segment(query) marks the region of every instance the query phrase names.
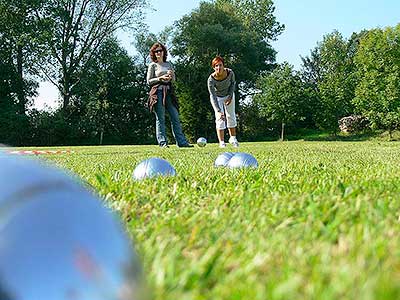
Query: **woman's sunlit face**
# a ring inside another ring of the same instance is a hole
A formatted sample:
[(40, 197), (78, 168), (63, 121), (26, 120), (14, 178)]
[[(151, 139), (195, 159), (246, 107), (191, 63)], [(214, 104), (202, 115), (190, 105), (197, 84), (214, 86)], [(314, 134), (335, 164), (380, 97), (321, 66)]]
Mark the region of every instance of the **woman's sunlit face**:
[(222, 74), (224, 70), (224, 66), (222, 62), (218, 62), (218, 63), (214, 65), (214, 69), (216, 73), (216, 74), (220, 75)]
[(154, 55), (155, 53), (156, 58), (162, 58), (163, 56), (163, 49), (160, 47), (154, 50)]

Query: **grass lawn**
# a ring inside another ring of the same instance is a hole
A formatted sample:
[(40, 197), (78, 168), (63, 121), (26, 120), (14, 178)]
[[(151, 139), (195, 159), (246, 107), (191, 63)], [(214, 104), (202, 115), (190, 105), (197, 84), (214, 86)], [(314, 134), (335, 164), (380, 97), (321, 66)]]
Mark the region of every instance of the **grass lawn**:
[[(297, 142), (242, 143), (239, 151), (251, 153), (259, 161), (259, 168), (239, 171), (213, 168), (214, 159), (221, 151), (216, 144), (210, 144), (203, 148), (179, 149), (174, 146), (167, 150), (152, 146), (73, 147), (74, 154), (42, 156), (60, 166), (73, 171), (97, 189), (109, 206), (119, 213), (133, 238), (142, 260), (153, 299), (166, 300), (213, 299), (245, 300), (286, 299), (400, 299), (400, 144), (395, 142)], [(131, 179), (133, 169), (141, 160), (155, 156), (167, 159), (175, 168), (178, 176), (136, 182)]]

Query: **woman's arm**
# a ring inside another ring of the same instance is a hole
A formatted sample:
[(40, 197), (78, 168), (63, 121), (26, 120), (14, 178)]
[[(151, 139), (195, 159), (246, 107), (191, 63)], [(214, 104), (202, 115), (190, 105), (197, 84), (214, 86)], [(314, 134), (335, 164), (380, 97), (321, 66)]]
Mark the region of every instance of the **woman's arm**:
[(159, 78), (157, 76), (156, 78), (155, 69), (155, 65), (156, 64), (152, 63), (148, 66), (147, 75), (147, 84), (149, 84), (151, 86), (160, 82)]
[(230, 99), (233, 99), (233, 95), (235, 90), (236, 82), (235, 75), (233, 71), (234, 70), (230, 70), (232, 75), (231, 74), (231, 78), (230, 82), (231, 81), (228, 91), (228, 93), (230, 97)]
[(213, 109), (217, 112), (221, 112), (221, 108), (219, 106), (216, 93), (215, 90), (215, 86), (213, 82), (213, 80), (211, 76), (209, 76), (207, 83), (208, 89), (210, 96), (211, 106), (212, 104)]

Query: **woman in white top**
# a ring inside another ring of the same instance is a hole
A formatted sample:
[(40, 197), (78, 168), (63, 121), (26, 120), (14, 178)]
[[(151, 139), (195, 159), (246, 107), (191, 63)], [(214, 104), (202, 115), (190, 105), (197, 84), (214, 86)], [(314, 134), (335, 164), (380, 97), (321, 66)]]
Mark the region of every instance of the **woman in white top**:
[(226, 147), (224, 139), (224, 132), (227, 127), (230, 135), (229, 142), (234, 148), (239, 146), (236, 136), (236, 127), (237, 125), (235, 109), (235, 94), (234, 94), (236, 82), (233, 70), (224, 67), (224, 61), (222, 57), (216, 56), (212, 61), (211, 65), (215, 71), (208, 77), (208, 88), (210, 96), (210, 100), (215, 113), (216, 131), (220, 147), (222, 148)]
[(147, 76), (147, 82), (151, 87), (148, 104), (149, 104), (150, 111), (154, 111), (156, 122), (156, 135), (157, 141), (160, 147), (164, 148), (168, 147), (165, 124), (165, 111), (167, 110), (169, 114), (171, 123), (172, 131), (178, 147), (194, 147), (188, 143), (188, 142), (183, 134), (178, 112), (178, 103), (174, 91), (172, 83), (175, 81), (175, 73), (172, 64), (166, 60), (167, 58), (167, 50), (165, 46), (160, 43), (155, 43), (150, 50), (150, 57), (152, 61), (148, 67)]

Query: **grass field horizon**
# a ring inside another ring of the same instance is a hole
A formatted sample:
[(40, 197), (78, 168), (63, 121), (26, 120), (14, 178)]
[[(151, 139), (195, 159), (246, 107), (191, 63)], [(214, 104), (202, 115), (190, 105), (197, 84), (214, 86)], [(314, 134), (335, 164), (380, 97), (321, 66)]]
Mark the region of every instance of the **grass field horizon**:
[[(156, 146), (106, 146), (68, 147), (74, 154), (46, 155), (40, 157), (73, 172), (96, 189), (108, 205), (120, 215), (134, 241), (143, 264), (152, 299), (263, 299), (400, 299), (400, 240), (399, 236), (400, 198), (400, 144), (395, 142), (374, 141), (354, 142), (323, 142), (292, 141), (276, 142), (241, 143), (238, 151), (252, 154), (259, 162), (258, 169), (231, 170), (212, 167), (218, 153), (235, 150), (230, 147), (220, 150), (215, 143), (202, 148), (180, 149), (173, 145), (168, 149), (160, 149)], [(160, 157), (169, 161), (177, 171), (176, 177), (159, 178), (137, 182), (131, 178), (135, 165), (148, 157)], [(66, 147), (42, 148), (36, 149), (58, 149)]]

